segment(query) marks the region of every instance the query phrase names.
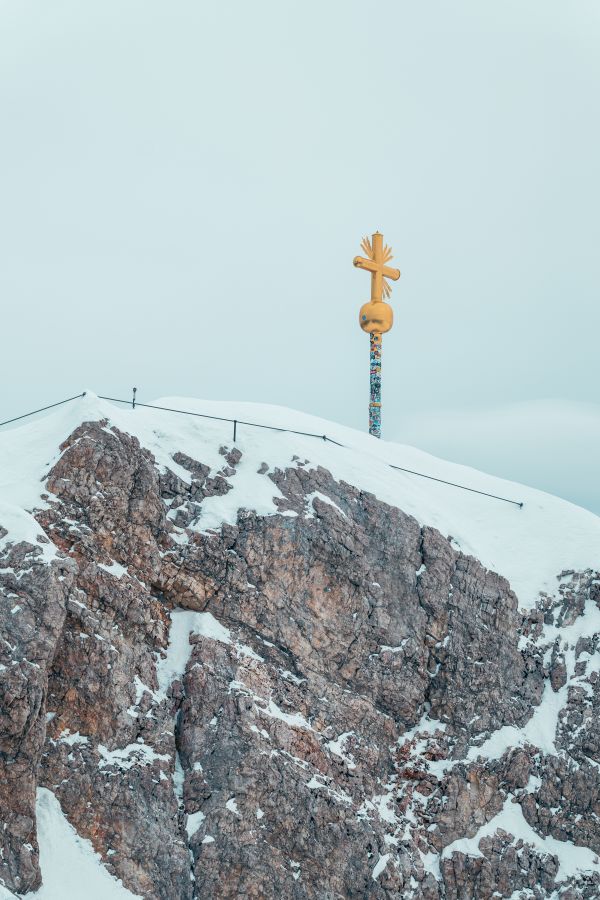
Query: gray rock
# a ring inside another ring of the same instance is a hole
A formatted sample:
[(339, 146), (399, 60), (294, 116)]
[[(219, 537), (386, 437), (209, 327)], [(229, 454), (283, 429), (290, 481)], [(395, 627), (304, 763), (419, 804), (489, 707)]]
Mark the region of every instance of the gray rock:
[[(472, 836), (511, 802), (538, 834), (600, 851), (598, 676), (589, 660), (598, 652), (598, 634), (579, 638), (572, 672), (565, 641), (543, 645), (544, 623), (567, 628), (600, 598), (598, 573), (562, 573), (559, 591), (523, 617), (508, 581), (457, 550), (449, 539), (402, 512), (297, 460), (284, 470), (260, 469), (280, 490), (279, 514), (266, 517), (241, 509), (236, 523), (207, 534), (193, 530), (206, 497), (228, 493), (242, 455), (238, 449), (220, 448), (227, 465), (218, 472), (180, 452), (172, 457), (191, 477), (160, 471), (136, 438), (87, 422), (71, 435), (47, 481), (49, 505), (36, 516), (59, 558), (45, 564), (40, 546), (17, 544), (0, 561), (1, 618), (0, 797), (2, 816), (0, 878), (18, 894), (40, 885), (34, 802), (36, 784), (54, 791), (68, 819), (130, 890), (152, 900), (204, 898), (435, 898), (552, 897), (558, 889), (559, 861), (501, 830), (481, 839), (478, 856), (441, 852), (453, 841)], [(487, 737), (506, 726), (523, 729), (548, 688), (565, 699), (552, 755), (533, 745), (511, 746), (497, 759), (477, 755)], [(209, 612), (230, 632), (226, 640), (193, 633), (189, 663), (166, 691), (157, 679), (157, 665), (168, 644), (170, 621), (183, 610)], [(598, 897), (600, 880), (593, 872), (560, 883), (561, 897)]]

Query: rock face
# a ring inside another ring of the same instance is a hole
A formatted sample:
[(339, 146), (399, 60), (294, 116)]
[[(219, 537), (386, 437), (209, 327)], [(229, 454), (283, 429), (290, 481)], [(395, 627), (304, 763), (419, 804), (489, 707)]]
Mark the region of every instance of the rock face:
[(537, 609), (523, 616), (507, 581), (457, 549), (450, 538), (299, 459), (286, 470), (261, 469), (281, 494), (278, 514), (265, 516), (240, 508), (236, 523), (205, 533), (194, 527), (206, 497), (225, 496), (235, 479), (241, 451), (222, 447), (222, 470), (174, 452), (172, 470), (162, 470), (133, 437), (94, 421), (73, 432), (46, 481), (48, 504), (36, 517), (46, 536), (40, 544), (8, 544), (0, 557), (0, 750), (0, 879), (19, 895), (40, 887), (35, 808), (36, 786), (52, 790), (76, 831), (90, 841), (108, 869), (134, 894), (153, 900), (205, 898), (410, 898), (577, 897), (600, 896), (600, 759), (599, 688), (600, 577), (592, 571), (559, 575), (556, 596), (542, 598)]

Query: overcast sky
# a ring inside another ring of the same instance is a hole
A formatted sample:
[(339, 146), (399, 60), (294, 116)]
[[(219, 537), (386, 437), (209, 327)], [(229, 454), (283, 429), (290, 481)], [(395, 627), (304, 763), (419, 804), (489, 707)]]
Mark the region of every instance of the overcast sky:
[(393, 288), (394, 330), (383, 339), (383, 435), (562, 494), (600, 512), (599, 304), (600, 262), (600, 4), (595, 0), (481, 0), (445, 2), (324, 0), (176, 0), (0, 0), (0, 227), (1, 419), (86, 388), (123, 397), (137, 384), (140, 400), (172, 395), (254, 400), (291, 406), (358, 427), (367, 426), (368, 338), (357, 327), (358, 308), (369, 296), (368, 275), (351, 267), (362, 235), (381, 229), (403, 274)]

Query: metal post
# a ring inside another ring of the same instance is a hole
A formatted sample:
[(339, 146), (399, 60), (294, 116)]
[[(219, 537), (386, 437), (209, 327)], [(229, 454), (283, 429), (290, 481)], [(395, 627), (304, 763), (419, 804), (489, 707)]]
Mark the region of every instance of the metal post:
[(237, 426), (237, 420), (234, 420), (233, 440), (234, 444), (236, 440)]
[(381, 438), (381, 364), (382, 342), (382, 334), (375, 332), (370, 334), (370, 392), (369, 415), (369, 433), (377, 438)]
[(136, 401), (136, 396), (137, 388), (135, 387), (133, 387), (133, 394), (132, 405), (132, 409), (135, 409)]

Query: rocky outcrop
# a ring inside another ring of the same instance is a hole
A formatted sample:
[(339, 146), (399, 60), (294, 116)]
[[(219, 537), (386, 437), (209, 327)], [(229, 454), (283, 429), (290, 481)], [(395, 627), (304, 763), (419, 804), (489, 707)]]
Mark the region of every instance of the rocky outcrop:
[(197, 524), (206, 498), (225, 497), (238, 476), (241, 451), (223, 446), (221, 470), (174, 451), (172, 468), (163, 471), (136, 439), (100, 421), (76, 429), (47, 478), (47, 506), (36, 515), (50, 545), (11, 544), (0, 559), (2, 704), (0, 709), (2, 841), (0, 876), (9, 889), (20, 894), (40, 886), (34, 806), (36, 784), (54, 792), (69, 820), (131, 892), (152, 900), (204, 898), (430, 898), (553, 897), (596, 897), (600, 891), (598, 806), (600, 751), (597, 686), (600, 580), (595, 572), (561, 574), (555, 596), (542, 598), (538, 609), (523, 616), (507, 581), (410, 516), (297, 459), (285, 470), (260, 469), (278, 495), (278, 514), (265, 516), (240, 508), (236, 524), (202, 532)]

